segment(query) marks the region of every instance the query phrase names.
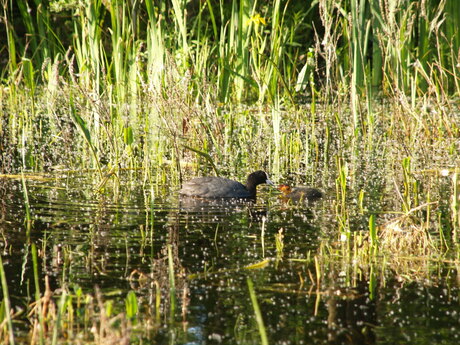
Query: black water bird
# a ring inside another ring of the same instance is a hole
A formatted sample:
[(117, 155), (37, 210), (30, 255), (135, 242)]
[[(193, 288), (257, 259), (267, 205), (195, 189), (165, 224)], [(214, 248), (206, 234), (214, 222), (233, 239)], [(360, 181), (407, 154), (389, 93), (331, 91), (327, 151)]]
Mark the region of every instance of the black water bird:
[(183, 196), (218, 199), (243, 199), (256, 198), (257, 186), (261, 184), (266, 184), (273, 185), (265, 171), (257, 171), (250, 174), (248, 177), (245, 186), (241, 183), (230, 179), (219, 177), (203, 177), (195, 178), (183, 184), (182, 188), (178, 193)]

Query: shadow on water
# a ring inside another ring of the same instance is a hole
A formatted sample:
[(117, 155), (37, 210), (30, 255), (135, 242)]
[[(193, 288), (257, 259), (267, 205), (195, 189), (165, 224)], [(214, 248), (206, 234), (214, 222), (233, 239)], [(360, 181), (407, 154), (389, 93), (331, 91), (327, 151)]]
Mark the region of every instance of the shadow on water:
[[(259, 344), (260, 338), (246, 281), (249, 276), (254, 283), (270, 344), (390, 344), (413, 341), (422, 333), (428, 344), (441, 339), (440, 329), (454, 341), (460, 335), (458, 289), (456, 280), (442, 280), (434, 284), (416, 283), (404, 284), (390, 271), (372, 283), (379, 288), (370, 288), (372, 280), (365, 268), (356, 267), (356, 277), (350, 278), (340, 264), (315, 261), (314, 257), (320, 254), (321, 241), (329, 236), (333, 225), (327, 213), (328, 199), (312, 205), (285, 203), (276, 192), (264, 187), (256, 202), (223, 202), (214, 200), (182, 199), (162, 186), (141, 186), (123, 187), (117, 194), (95, 195), (81, 187), (91, 185), (85, 176), (69, 178), (53, 178), (43, 181), (27, 181), (33, 221), (29, 232), (25, 229), (22, 185), (18, 180), (1, 180), (0, 223), (1, 250), (13, 307), (24, 308), (33, 300), (33, 272), (30, 254), (30, 243), (35, 243), (39, 251), (39, 272), (42, 292), (45, 275), (49, 276), (53, 292), (64, 284), (73, 287), (81, 287), (86, 293), (93, 293), (95, 286), (99, 286), (105, 298), (124, 308), (124, 297), (133, 290), (138, 298), (140, 319), (154, 319), (153, 331), (141, 333), (141, 338), (158, 343), (172, 342), (179, 344)], [(175, 276), (175, 289), (178, 302), (172, 323), (167, 316), (171, 311), (167, 248), (171, 248)], [(157, 309), (154, 302), (160, 290), (161, 306)]]

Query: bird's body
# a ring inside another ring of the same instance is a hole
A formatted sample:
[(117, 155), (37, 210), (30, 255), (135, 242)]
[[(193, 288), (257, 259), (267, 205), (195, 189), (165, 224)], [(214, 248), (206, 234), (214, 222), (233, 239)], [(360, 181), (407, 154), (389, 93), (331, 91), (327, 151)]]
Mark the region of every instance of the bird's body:
[(246, 185), (230, 179), (219, 177), (203, 177), (195, 178), (185, 183), (184, 184), (179, 192), (182, 196), (187, 196), (205, 198), (256, 198), (256, 189), (257, 185), (265, 183), (269, 184), (273, 184), (269, 179), (267, 174), (262, 171), (256, 171), (248, 176)]
[(294, 201), (315, 201), (320, 199), (324, 196), (322, 192), (316, 188), (306, 187), (292, 187), (288, 185), (282, 184), (277, 187), (283, 194), (282, 196), (285, 198), (290, 199)]

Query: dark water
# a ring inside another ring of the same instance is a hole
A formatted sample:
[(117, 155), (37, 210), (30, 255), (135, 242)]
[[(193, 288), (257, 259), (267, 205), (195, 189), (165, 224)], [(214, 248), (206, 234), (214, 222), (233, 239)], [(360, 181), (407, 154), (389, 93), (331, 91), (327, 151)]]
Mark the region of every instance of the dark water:
[[(12, 305), (17, 310), (24, 308), (34, 300), (33, 266), (31, 256), (31, 243), (37, 245), (41, 288), (43, 292), (45, 275), (49, 276), (51, 289), (55, 290), (64, 285), (74, 292), (79, 286), (84, 293), (93, 294), (98, 285), (105, 301), (112, 300), (116, 311), (123, 312), (128, 291), (135, 291), (139, 306), (137, 326), (132, 334), (132, 342), (183, 344), (260, 344), (260, 337), (246, 280), (252, 279), (270, 344), (459, 344), (460, 312), (457, 268), (452, 264), (434, 264), (436, 274), (420, 279), (401, 276), (391, 267), (379, 272), (346, 259), (324, 259), (324, 243), (334, 243), (337, 239), (337, 225), (328, 211), (331, 201), (327, 199), (311, 206), (285, 204), (276, 192), (263, 187), (256, 203), (221, 204), (192, 200), (179, 200), (175, 189), (162, 186), (141, 186), (122, 180), (118, 190), (99, 195), (90, 192), (93, 186), (85, 176), (60, 177), (46, 180), (30, 179), (26, 180), (32, 219), (31, 227), (26, 226), (23, 188), (19, 180), (0, 179), (0, 247)], [(171, 308), (168, 269), (168, 247), (174, 263), (177, 306)], [(28, 325), (24, 315), (17, 320), (17, 333), (27, 333)], [(161, 291), (160, 307), (155, 307), (156, 291)], [(279, 235), (284, 248), (277, 248), (275, 238)]]

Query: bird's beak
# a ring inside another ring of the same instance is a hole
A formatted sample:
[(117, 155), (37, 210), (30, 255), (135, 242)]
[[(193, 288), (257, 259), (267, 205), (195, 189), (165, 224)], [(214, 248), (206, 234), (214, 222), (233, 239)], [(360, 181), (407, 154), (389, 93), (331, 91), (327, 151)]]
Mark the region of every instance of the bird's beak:
[(267, 184), (274, 186), (275, 185), (271, 180), (267, 178), (266, 183)]

